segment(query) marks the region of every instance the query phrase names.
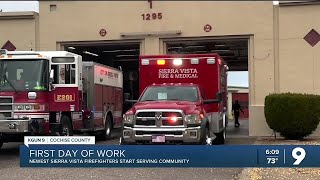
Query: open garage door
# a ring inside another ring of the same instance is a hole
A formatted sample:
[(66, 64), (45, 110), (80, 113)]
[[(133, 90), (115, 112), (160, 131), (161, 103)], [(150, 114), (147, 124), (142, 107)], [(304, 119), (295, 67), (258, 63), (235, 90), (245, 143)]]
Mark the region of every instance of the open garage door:
[[(123, 87), (124, 97), (128, 97), (128, 99), (138, 99), (139, 95), (139, 78), (138, 76), (140, 48), (141, 44), (140, 42), (129, 42), (107, 43), (84, 42), (78, 43), (77, 42), (73, 43), (68, 43), (62, 44), (64, 50), (78, 54), (82, 56), (84, 61), (93, 61), (98, 63), (116, 68), (121, 68), (123, 72), (124, 79), (123, 83)], [(126, 104), (124, 104), (124, 112), (131, 107), (126, 107)]]
[(167, 41), (165, 46), (167, 47), (166, 52), (168, 54), (200, 54), (213, 53), (217, 53), (227, 62), (229, 67), (229, 71), (248, 71), (248, 37), (243, 39), (224, 39), (214, 40), (216, 39), (208, 40), (193, 40), (177, 41), (173, 42)]
[[(166, 54), (199, 54), (218, 53), (227, 63), (229, 67), (228, 78), (228, 86), (239, 86), (249, 88), (249, 80), (248, 63), (249, 55), (248, 57), (249, 47), (249, 37), (223, 37), (211, 38), (197, 38), (175, 39), (163, 39)], [(245, 110), (245, 114), (240, 117), (240, 128), (235, 128), (233, 124), (234, 120), (232, 115), (229, 121), (229, 125), (227, 129), (229, 136), (239, 137), (244, 136), (249, 136), (249, 127), (247, 119), (248, 115), (248, 94), (246, 95), (247, 99), (241, 96), (241, 101), (243, 106)], [(232, 110), (232, 105), (236, 99), (232, 99), (230, 103), (228, 103), (228, 114), (231, 114)], [(243, 103), (244, 100), (247, 103)]]

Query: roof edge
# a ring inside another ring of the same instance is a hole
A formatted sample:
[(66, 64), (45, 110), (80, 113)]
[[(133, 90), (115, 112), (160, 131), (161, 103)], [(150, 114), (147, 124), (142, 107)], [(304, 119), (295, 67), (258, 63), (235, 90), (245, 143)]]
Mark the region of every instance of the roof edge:
[(248, 89), (250, 87), (242, 86), (228, 86), (228, 88), (233, 88), (244, 89)]
[(306, 0), (302, 1), (279, 1), (279, 5), (282, 6), (292, 6), (307, 5), (311, 5), (320, 4), (320, 2), (317, 0)]
[(39, 15), (40, 14), (34, 11), (18, 11), (16, 12), (0, 12), (0, 19), (33, 19)]

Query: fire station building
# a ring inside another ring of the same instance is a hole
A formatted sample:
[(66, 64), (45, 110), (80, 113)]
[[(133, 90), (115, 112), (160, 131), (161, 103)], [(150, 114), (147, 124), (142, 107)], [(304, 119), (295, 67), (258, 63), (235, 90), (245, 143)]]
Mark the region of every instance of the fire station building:
[[(0, 12), (0, 48), (5, 48), (9, 50), (65, 50), (81, 54), (84, 60), (92, 60), (112, 66), (122, 66), (124, 71), (124, 90), (137, 97), (138, 67), (138, 55), (181, 53), (206, 53), (217, 52), (227, 61), (230, 71), (249, 71), (249, 136), (270, 136), (273, 132), (269, 129), (264, 116), (264, 97), (270, 93), (277, 92), (298, 92), (319, 94), (320, 90), (320, 24), (318, 20), (320, 15), (320, 3), (310, 1), (298, 2), (282, 1), (278, 4), (274, 5), (272, 1), (221, 2), (213, 1), (149, 1), (144, 1), (51, 1), (39, 1), (39, 13), (33, 12)], [(319, 130), (313, 135), (320, 135)]]

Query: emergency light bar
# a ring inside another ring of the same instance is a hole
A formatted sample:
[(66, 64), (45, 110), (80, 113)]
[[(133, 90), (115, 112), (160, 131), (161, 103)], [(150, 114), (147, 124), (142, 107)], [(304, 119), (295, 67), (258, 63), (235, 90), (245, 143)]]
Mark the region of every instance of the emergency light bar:
[(142, 59), (141, 64), (144, 65), (149, 65), (149, 60), (147, 59)]
[[(173, 60), (173, 64), (179, 66), (177, 65), (182, 65), (183, 61), (183, 59), (187, 59), (185, 58), (174, 58)], [(166, 64), (166, 60), (164, 59), (150, 59), (153, 60), (157, 60), (157, 65), (164, 65)], [(216, 59), (214, 58), (208, 58), (207, 60), (207, 64), (214, 64), (216, 63)], [(150, 64), (150, 60), (148, 59), (142, 59), (141, 61), (141, 65), (148, 65)], [(190, 61), (191, 64), (199, 64), (199, 59), (197, 58), (192, 58)], [(218, 60), (219, 64), (221, 64), (221, 60), (219, 58)]]
[(157, 60), (157, 64), (160, 65), (165, 65), (165, 60)]
[(173, 64), (176, 65), (182, 65), (182, 59), (174, 59)]
[(215, 59), (207, 59), (207, 64), (215, 64)]
[(199, 64), (199, 59), (197, 59), (193, 58), (192, 60), (191, 58), (191, 64)]

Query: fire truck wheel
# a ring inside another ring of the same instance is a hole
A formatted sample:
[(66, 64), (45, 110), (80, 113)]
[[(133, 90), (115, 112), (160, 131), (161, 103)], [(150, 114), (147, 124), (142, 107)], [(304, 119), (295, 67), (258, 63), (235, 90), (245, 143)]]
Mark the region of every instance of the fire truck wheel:
[(4, 141), (0, 140), (0, 150), (3, 145), (3, 142)]
[(102, 137), (104, 140), (108, 140), (112, 138), (112, 132), (111, 134), (112, 126), (112, 121), (110, 116), (108, 114), (105, 121), (105, 129), (103, 131)]
[(62, 132), (63, 134), (61, 135), (66, 136), (73, 136), (73, 132), (71, 122), (69, 117), (67, 116), (62, 116), (61, 121), (60, 121), (62, 125)]

